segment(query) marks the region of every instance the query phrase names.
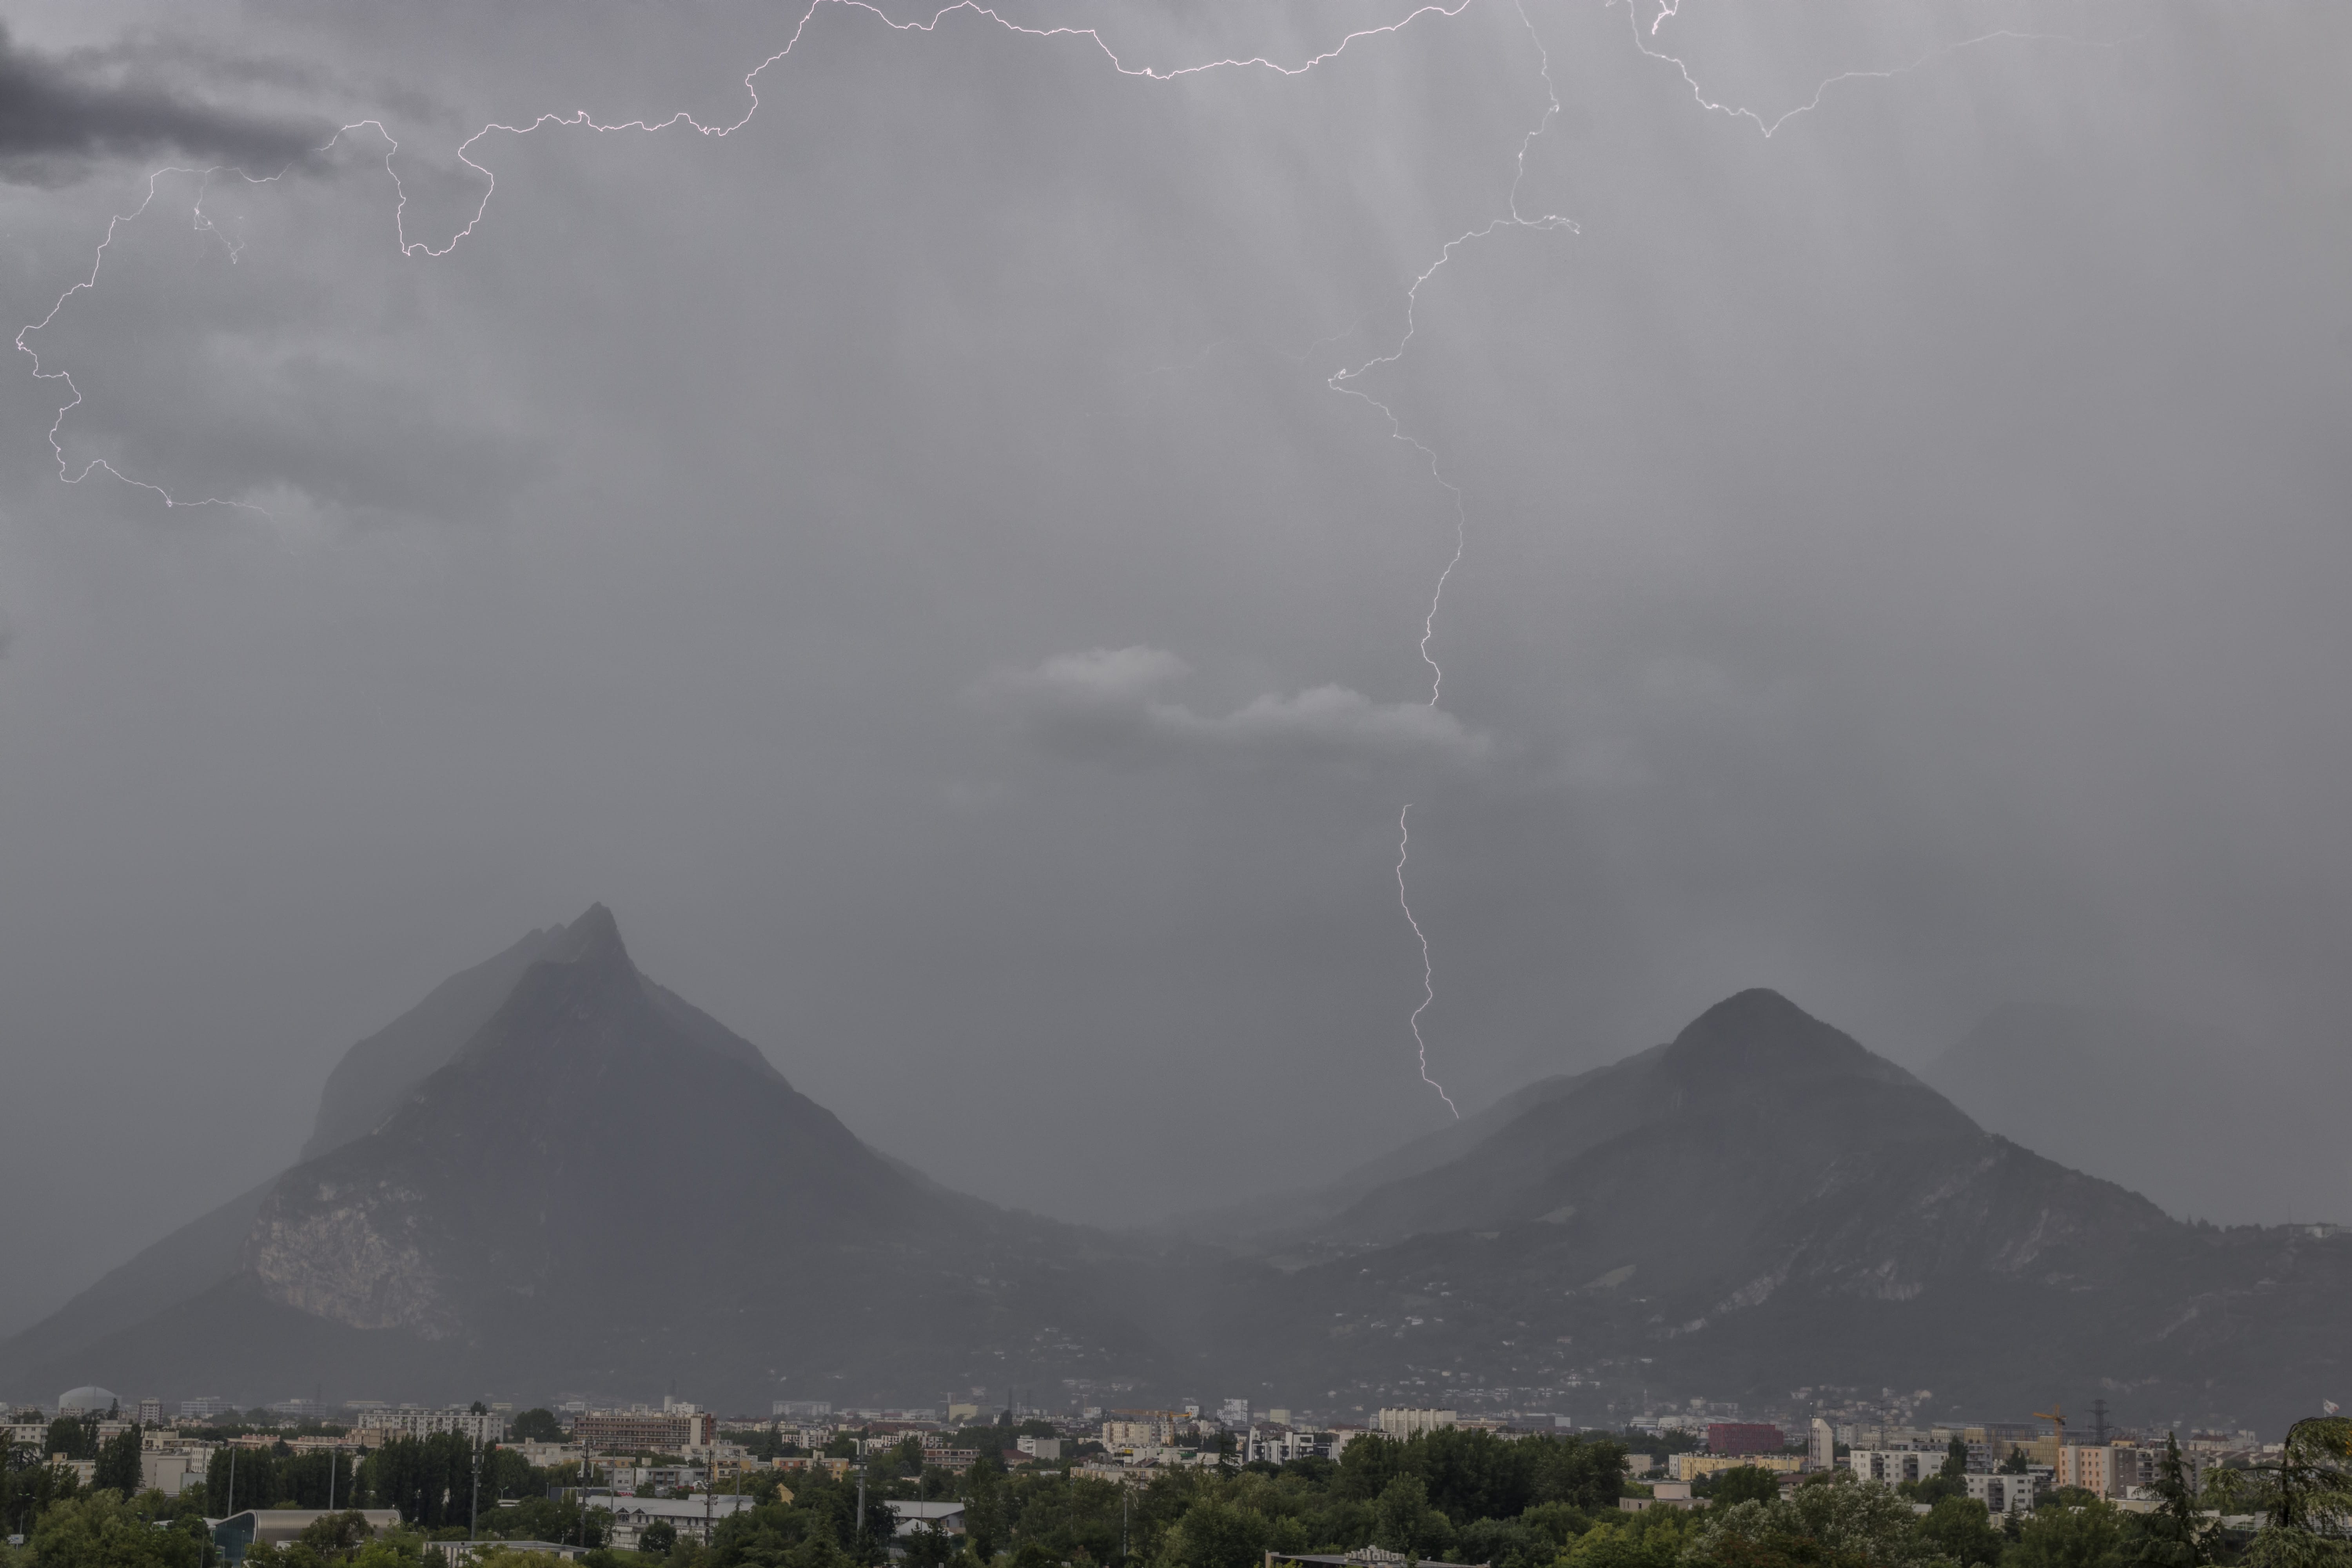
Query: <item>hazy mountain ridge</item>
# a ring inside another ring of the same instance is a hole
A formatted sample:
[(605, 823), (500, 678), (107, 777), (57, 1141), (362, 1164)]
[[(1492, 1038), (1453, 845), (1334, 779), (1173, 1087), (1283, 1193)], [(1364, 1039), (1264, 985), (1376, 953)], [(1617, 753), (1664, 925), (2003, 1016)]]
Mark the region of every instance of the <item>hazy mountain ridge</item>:
[[(1370, 1384), (1402, 1363), (1423, 1369), (1433, 1384), (1597, 1388), (1596, 1402), (1663, 1387), (1718, 1397), (1784, 1395), (1802, 1384), (1932, 1386), (1978, 1412), (2084, 1384), (2249, 1415), (2298, 1397), (2292, 1385), (2340, 1360), (2336, 1291), (2352, 1283), (2352, 1241), (2289, 1227), (2221, 1233), (2182, 1226), (2136, 1193), (2063, 1166), (1982, 1130), (1925, 1083), (1769, 992), (1747, 992), (1712, 1008), (1667, 1047), (1590, 1075), (1575, 1091), (1535, 1104), (1448, 1164), (1366, 1191), (1279, 1268), (1250, 1273), (1251, 1323), (1282, 1325), (1252, 1346), (1263, 1367), (1326, 1384)], [(2207, 1387), (2212, 1364), (2231, 1364), (2235, 1386)]]
[(546, 953), (565, 930), (561, 925), (534, 930), (493, 957), (447, 978), (383, 1029), (357, 1042), (338, 1061), (323, 1087), (313, 1131), (296, 1157), (299, 1164), (379, 1127), (425, 1079), (446, 1063), (466, 1044), (507, 998), (529, 965)]
[(1368, 1188), (1407, 1180), (1449, 1163), (1532, 1108), (1573, 1093), (1598, 1075), (1610, 1072), (1622, 1062), (1571, 1073), (1549, 1076), (1508, 1092), (1492, 1104), (1356, 1165), (1323, 1186), (1304, 1191), (1280, 1190), (1246, 1202), (1181, 1215), (1147, 1228), (1155, 1233), (1183, 1239), (1272, 1247), (1306, 1239), (1354, 1204)]
[(145, 1319), (125, 1325), (119, 1311), (93, 1334), (26, 1335), (0, 1350), (7, 1378), (40, 1386), (66, 1367), (107, 1363), (121, 1380), (176, 1391), (245, 1378), (288, 1388), (325, 1381), (452, 1394), (486, 1386), (642, 1389), (674, 1376), (772, 1389), (831, 1376), (885, 1377), (904, 1393), (936, 1394), (942, 1383), (1106, 1359), (1149, 1365), (1150, 1348), (1119, 1309), (1097, 1299), (1095, 1258), (1112, 1242), (952, 1193), (861, 1142), (835, 1116), (795, 1091), (755, 1047), (637, 973), (601, 906), (543, 941), (492, 1016), (375, 1129), (296, 1165), (271, 1185), (209, 1289), (158, 1296)]
[[(1068, 1376), (1192, 1397), (1201, 1379), (1391, 1403), (1466, 1386), (1517, 1389), (1592, 1420), (1640, 1389), (1777, 1397), (1801, 1384), (1933, 1386), (1979, 1415), (2093, 1383), (2116, 1398), (2170, 1399), (2201, 1419), (2267, 1416), (2334, 1366), (2352, 1241), (2301, 1226), (2221, 1232), (2177, 1223), (2143, 1197), (1990, 1134), (1920, 1079), (1767, 990), (1727, 998), (1665, 1044), (1591, 1071), (1538, 1080), (1471, 1118), (1364, 1164), (1326, 1191), (1232, 1222), (1213, 1247), (1195, 1229), (1130, 1238), (1009, 1212), (949, 1190), (868, 1146), (725, 1026), (640, 974), (602, 906), (493, 960), (528, 952), (507, 994), (465, 1040), (445, 1051), (417, 1025), (407, 1061), (440, 1058), (368, 1132), (339, 1142), (128, 1265), (80, 1310), (0, 1346), (0, 1379), (32, 1390), (98, 1375), (162, 1392), (331, 1387), (377, 1398), (642, 1392), (674, 1379), (734, 1404), (772, 1394), (929, 1401), (949, 1386)], [(446, 985), (434, 1020), (461, 1016)]]
[[(2235, 1224), (2290, 1218), (2352, 1223), (2352, 1165), (2316, 1153), (2336, 1144), (2331, 1110), (2347, 1087), (2340, 1073), (2264, 1056), (2221, 1032), (2120, 1009), (2034, 1003), (1998, 1007), (1923, 1068), (1921, 1077), (1987, 1127), (2066, 1164), (2099, 1173), (2145, 1194), (2174, 1215)], [(2223, 1151), (2269, 1150), (2262, 1161), (2225, 1158)]]

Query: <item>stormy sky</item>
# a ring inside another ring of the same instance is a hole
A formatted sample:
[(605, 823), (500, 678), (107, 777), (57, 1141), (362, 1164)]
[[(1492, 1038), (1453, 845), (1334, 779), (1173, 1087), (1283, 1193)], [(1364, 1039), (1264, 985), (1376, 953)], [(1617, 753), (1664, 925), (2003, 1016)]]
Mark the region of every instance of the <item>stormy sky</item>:
[[(601, 899), (647, 971), (735, 1026), (863, 1135), (959, 1187), (1076, 1219), (1129, 1222), (1315, 1181), (1446, 1117), (1413, 1063), (1422, 957), (1397, 901), (1398, 815), (1411, 802), (1410, 890), (1435, 965), (1430, 1070), (1463, 1105), (1655, 1042), (1730, 990), (1769, 984), (1898, 1060), (1922, 1065), (2004, 1005), (2060, 1003), (2155, 1020), (2145, 1075), (2291, 1106), (2342, 1101), (2352, 831), (2348, 821), (2352, 155), (2336, 122), (2352, 17), (2324, 5), (1684, 1), (1479, 0), (1363, 38), (1314, 68), (1144, 76), (1230, 56), (1297, 65), (1413, 10), (1410, 0), (1276, 0), (1217, 6), (1010, 0), (1003, 19), (1101, 34), (1039, 39), (986, 19), (816, 6), (784, 59), (797, 8), (519, 3), (496, 8), (15, 5), (0, 56), (0, 287), (13, 331), (104, 264), (24, 345), (0, 384), (0, 1094), (16, 1200), (0, 1208), (0, 1328), (290, 1159), (336, 1057), (452, 971)], [(2197, 1107), (2119, 1097), (2208, 1218), (2352, 1218), (2352, 1178), (2326, 1119), (2241, 1116), (2192, 1147)], [(494, 132), (457, 153), (484, 123), (668, 119), (739, 130)]]

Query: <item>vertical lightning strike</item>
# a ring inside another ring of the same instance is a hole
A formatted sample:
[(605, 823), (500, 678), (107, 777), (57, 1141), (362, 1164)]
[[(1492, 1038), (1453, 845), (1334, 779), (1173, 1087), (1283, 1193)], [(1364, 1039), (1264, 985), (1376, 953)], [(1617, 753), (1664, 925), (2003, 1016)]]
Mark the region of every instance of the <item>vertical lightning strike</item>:
[(1433, 963), (1429, 942), (1412, 912), (1407, 899), (1404, 872), (1409, 848), (1408, 816), (1412, 805), (1408, 803), (1400, 811), (1400, 851), (1396, 872), (1400, 905), (1420, 945), (1423, 968), (1424, 997), (1410, 1016), (1409, 1023), (1416, 1046), (1421, 1078), (1444, 1100), (1457, 1121), (1460, 1111), (1444, 1089), (1430, 1075), (1426, 1044), (1421, 1031), (1420, 1019), (1434, 1000)]
[[(1332, 374), (1325, 383), (1330, 390), (1361, 399), (1383, 417), (1391, 438), (1410, 446), (1421, 456), (1433, 480), (1446, 492), (1454, 522), (1454, 549), (1434, 582), (1418, 647), (1431, 678), (1430, 707), (1439, 705), (1444, 669), (1430, 650), (1444, 592), (1467, 549), (1467, 520), (1465, 492), (1444, 474), (1437, 451), (1408, 432), (1392, 408), (1354, 384), (1375, 370), (1402, 361), (1418, 328), (1415, 314), (1420, 289), (1465, 246), (1507, 228), (1580, 233), (1573, 220), (1556, 213), (1529, 217), (1518, 205), (1528, 151), (1559, 114), (1560, 105), (1546, 47), (1526, 12), (1524, 0), (1514, 0), (1515, 8), (1536, 52), (1548, 101), (1539, 121), (1521, 139), (1505, 215), (1452, 238), (1405, 291), (1405, 330), (1391, 352)], [(1891, 79), (1913, 72), (1944, 55), (1998, 40), (2084, 43), (2063, 36), (2000, 30), (1935, 47), (1908, 64), (1890, 68), (1843, 72), (1820, 81), (1809, 100), (1769, 121), (1753, 110), (1709, 100), (1682, 59), (1650, 46), (1664, 21), (1677, 13), (1680, 0), (1656, 0), (1659, 8), (1645, 32), (1638, 19), (1638, 0), (1625, 0), (1635, 48), (1643, 55), (1675, 66), (1703, 110), (1752, 121), (1768, 140), (1790, 119), (1816, 109), (1831, 88), (1846, 80)], [(1409, 842), (1409, 803), (1399, 814), (1400, 850), (1396, 871), (1400, 904), (1423, 953), (1425, 996), (1409, 1017), (1422, 1077), (1459, 1120), (1459, 1109), (1430, 1073), (1421, 1019), (1434, 1001), (1433, 963), (1428, 939), (1411, 909), (1404, 873)]]
[[(1552, 212), (1531, 217), (1520, 210), (1519, 192), (1526, 176), (1528, 151), (1560, 113), (1560, 102), (1549, 69), (1549, 53), (1527, 14), (1523, 0), (1514, 0), (1514, 7), (1535, 51), (1547, 102), (1536, 124), (1521, 137), (1504, 215), (1451, 238), (1405, 290), (1405, 331), (1389, 353), (1333, 373), (1325, 382), (1329, 390), (1360, 400), (1381, 414), (1391, 438), (1407, 445), (1421, 456), (1433, 480), (1446, 492), (1454, 521), (1454, 550), (1434, 582), (1419, 643), (1420, 656), (1431, 673), (1430, 708), (1439, 705), (1444, 671), (1430, 649), (1444, 589), (1467, 550), (1467, 517), (1465, 492), (1445, 475), (1436, 450), (1407, 431), (1393, 408), (1354, 384), (1376, 370), (1401, 362), (1417, 331), (1416, 312), (1420, 289), (1464, 247), (1506, 229), (1581, 232), (1571, 219)], [(1422, 1016), (1434, 1002), (1433, 968), (1428, 939), (1411, 909), (1404, 870), (1409, 842), (1409, 802), (1399, 813), (1400, 849), (1396, 876), (1400, 905), (1422, 951), (1425, 997), (1409, 1016), (1422, 1077), (1459, 1120), (1459, 1108), (1429, 1072), (1426, 1042), (1421, 1028)]]

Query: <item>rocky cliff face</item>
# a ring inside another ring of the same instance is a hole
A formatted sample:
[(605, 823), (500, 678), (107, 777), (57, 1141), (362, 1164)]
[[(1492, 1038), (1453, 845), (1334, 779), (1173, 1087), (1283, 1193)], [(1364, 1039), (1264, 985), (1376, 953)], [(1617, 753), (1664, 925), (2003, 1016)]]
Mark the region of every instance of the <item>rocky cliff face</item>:
[(429, 1340), (447, 1339), (461, 1326), (424, 1241), (424, 1191), (390, 1183), (355, 1188), (327, 1180), (296, 1183), (291, 1178), (278, 1184), (257, 1218), (245, 1245), (245, 1266), (259, 1284), (263, 1298), (355, 1330), (407, 1330)]

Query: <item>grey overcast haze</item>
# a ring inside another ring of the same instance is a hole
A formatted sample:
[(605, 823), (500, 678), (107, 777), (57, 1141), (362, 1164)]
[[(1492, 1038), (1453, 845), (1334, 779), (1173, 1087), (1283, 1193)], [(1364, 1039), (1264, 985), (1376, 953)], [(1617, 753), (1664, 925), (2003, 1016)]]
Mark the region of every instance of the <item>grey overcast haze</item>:
[[(2283, 0), (1003, 0), (990, 13), (924, 4), (118, 5), (0, 3), (0, 299), (19, 346), (0, 374), (0, 1116), (15, 1200), (0, 1208), (0, 1329), (20, 1328), (163, 1232), (287, 1166), (337, 1058), (454, 972), (602, 900), (645, 972), (727, 1023), (865, 1140), (965, 1192), (1063, 1218), (1126, 1226), (1295, 1189), (1451, 1120), (1415, 1059), (1424, 973), (1397, 865), (1433, 963), (1427, 1070), (1461, 1108), (1658, 1043), (1731, 992), (1767, 985), (1942, 1087), (1985, 1124), (2207, 1220), (2352, 1220), (2352, 721), (2351, 9)], [(2091, 1053), (2043, 1069), (2052, 1017)]]

